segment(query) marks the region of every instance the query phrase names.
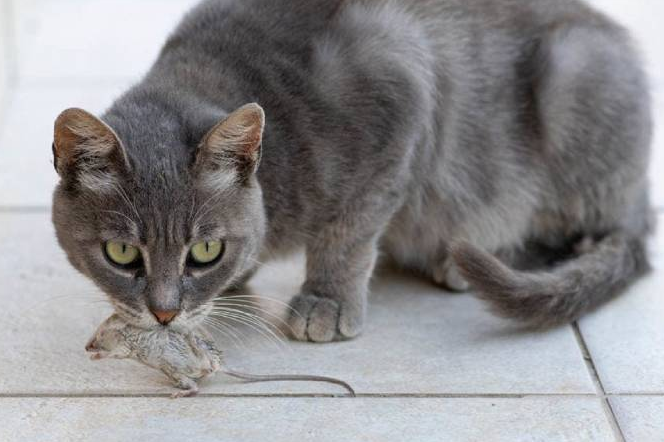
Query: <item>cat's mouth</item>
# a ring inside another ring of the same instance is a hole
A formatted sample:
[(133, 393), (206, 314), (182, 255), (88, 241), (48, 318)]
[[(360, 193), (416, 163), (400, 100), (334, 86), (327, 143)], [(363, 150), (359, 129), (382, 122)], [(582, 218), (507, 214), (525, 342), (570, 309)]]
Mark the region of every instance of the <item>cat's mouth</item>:
[(127, 323), (140, 328), (148, 330), (150, 329), (171, 327), (175, 326), (175, 319), (178, 315), (173, 318), (173, 320), (165, 324), (160, 323), (156, 317), (147, 308), (140, 310), (119, 302), (111, 298), (111, 302), (117, 315), (121, 317)]

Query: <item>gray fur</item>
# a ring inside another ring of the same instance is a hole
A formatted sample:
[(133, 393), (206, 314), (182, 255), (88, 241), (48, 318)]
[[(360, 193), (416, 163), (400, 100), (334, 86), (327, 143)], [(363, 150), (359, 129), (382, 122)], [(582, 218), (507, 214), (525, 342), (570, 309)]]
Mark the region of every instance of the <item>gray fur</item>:
[[(122, 192), (96, 192), (80, 184), (82, 168), (61, 169), (62, 182), (55, 191), (54, 220), (61, 243), (74, 265), (98, 283), (121, 306), (118, 311), (132, 321), (155, 322), (144, 312), (147, 301), (183, 310), (173, 324), (187, 327), (206, 313), (206, 300), (248, 278), (260, 260), (305, 246), (307, 279), (292, 304), (298, 313), (289, 319), (296, 339), (324, 342), (359, 335), (366, 313), (368, 284), (379, 250), (402, 266), (424, 274), (442, 285), (465, 289), (461, 275), (503, 314), (543, 326), (571, 320), (610, 298), (647, 267), (643, 240), (651, 227), (646, 174), (650, 150), (651, 122), (648, 86), (627, 31), (577, 0), (420, 0), (416, 1), (326, 0), (210, 0), (194, 8), (171, 35), (151, 71), (101, 117), (116, 133), (129, 166), (112, 161), (107, 165)], [(216, 123), (247, 102), (258, 102), (266, 114), (260, 165), (239, 182), (236, 161), (215, 163), (203, 177), (200, 172), (201, 142)], [(200, 278), (177, 267), (181, 255), (202, 225), (207, 237), (233, 238), (220, 265)], [(100, 259), (100, 242), (115, 235), (139, 243), (153, 270), (150, 275), (117, 275)], [(597, 246), (588, 253), (568, 253), (559, 268), (528, 269), (536, 273), (516, 273), (504, 265), (518, 265), (533, 249), (562, 250), (581, 236), (596, 238)], [(223, 186), (215, 193), (201, 183), (212, 178)], [(576, 290), (568, 287), (573, 274)], [(190, 213), (205, 214), (195, 221)]]

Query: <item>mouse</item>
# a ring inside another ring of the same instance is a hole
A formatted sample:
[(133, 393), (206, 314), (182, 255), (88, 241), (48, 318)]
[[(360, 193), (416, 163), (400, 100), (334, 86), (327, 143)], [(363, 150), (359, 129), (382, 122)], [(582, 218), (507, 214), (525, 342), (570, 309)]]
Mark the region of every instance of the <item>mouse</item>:
[(204, 378), (218, 372), (248, 382), (293, 381), (308, 381), (334, 383), (346, 389), (350, 396), (356, 396), (353, 388), (347, 383), (341, 380), (324, 376), (292, 374), (259, 375), (235, 371), (226, 366), (222, 352), (209, 337), (204, 335), (202, 331), (179, 332), (167, 327), (160, 326), (150, 329), (143, 329), (128, 323), (115, 313), (100, 325), (85, 347), (92, 360), (111, 358), (118, 359), (134, 359), (165, 374), (178, 390), (170, 396), (174, 398), (192, 396), (198, 393), (198, 382)]

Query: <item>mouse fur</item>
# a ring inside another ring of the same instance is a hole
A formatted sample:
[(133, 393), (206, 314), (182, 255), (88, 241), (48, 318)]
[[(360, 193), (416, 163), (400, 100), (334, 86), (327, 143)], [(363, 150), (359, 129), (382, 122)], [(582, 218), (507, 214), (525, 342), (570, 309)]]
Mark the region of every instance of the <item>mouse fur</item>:
[(114, 313), (102, 323), (84, 348), (91, 353), (91, 359), (96, 360), (107, 358), (125, 359), (130, 358), (163, 372), (180, 391), (173, 393), (172, 397), (192, 396), (198, 392), (197, 381), (221, 370), (223, 362), (222, 352), (209, 340), (195, 333), (183, 334), (178, 333), (169, 328), (162, 327), (146, 330), (127, 323)]

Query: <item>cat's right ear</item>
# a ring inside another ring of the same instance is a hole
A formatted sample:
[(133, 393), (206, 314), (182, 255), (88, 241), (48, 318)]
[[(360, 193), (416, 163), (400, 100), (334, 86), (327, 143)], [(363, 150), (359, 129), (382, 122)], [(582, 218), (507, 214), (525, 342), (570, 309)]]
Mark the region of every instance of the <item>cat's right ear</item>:
[(234, 182), (245, 182), (256, 170), (260, 161), (262, 137), (265, 123), (265, 117), (263, 109), (257, 103), (251, 103), (243, 106), (233, 112), (211, 129), (205, 136), (197, 149), (195, 167), (199, 175), (203, 174), (206, 180), (221, 187)]
[(127, 167), (128, 162), (119, 139), (113, 130), (101, 120), (86, 111), (76, 108), (71, 108), (62, 112), (56, 119), (54, 127), (54, 140), (52, 146), (54, 162), (54, 167), (63, 180), (70, 180), (96, 191), (102, 191), (115, 184), (116, 175), (119, 169)]

